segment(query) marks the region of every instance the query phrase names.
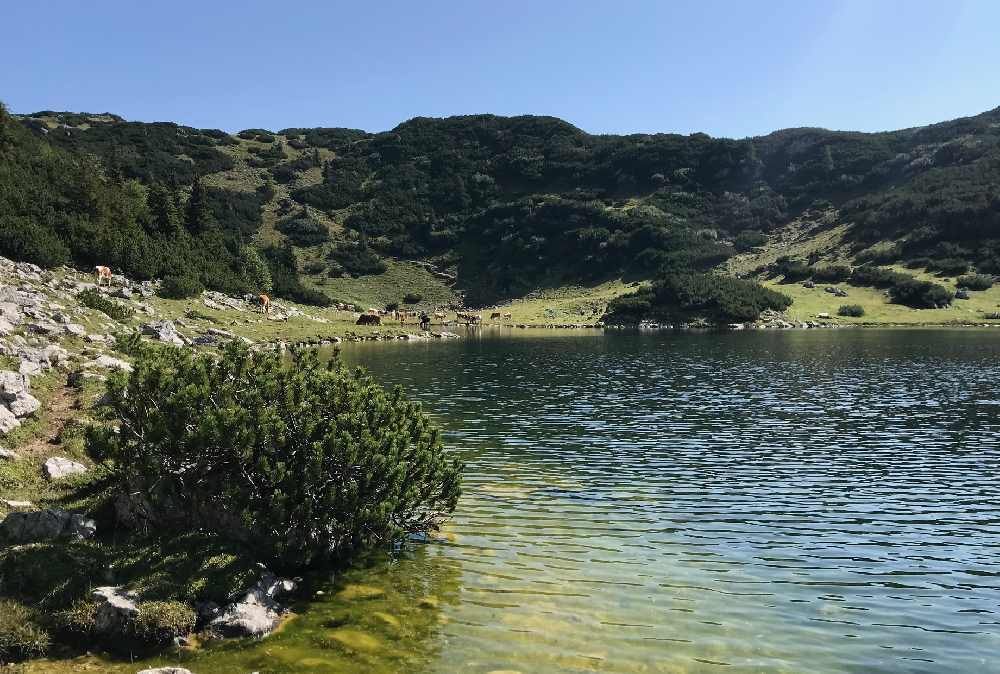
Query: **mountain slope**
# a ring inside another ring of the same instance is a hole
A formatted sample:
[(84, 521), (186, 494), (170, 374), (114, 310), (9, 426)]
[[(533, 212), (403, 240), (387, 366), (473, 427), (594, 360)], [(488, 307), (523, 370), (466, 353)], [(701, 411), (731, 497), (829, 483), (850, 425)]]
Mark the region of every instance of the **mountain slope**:
[[(251, 129), (235, 135), (174, 125), (126, 122), (117, 116), (46, 112), (23, 116), (20, 121), (49, 144), (78, 156), (97, 155), (111, 179), (164, 187), (183, 203), (198, 178), (209, 187), (214, 219), (260, 245), (290, 241), (296, 251), (299, 269), (317, 288), (342, 288), (355, 276), (379, 277), (387, 257), (428, 261), (475, 305), (521, 296), (535, 289), (617, 277), (648, 278), (676, 271), (703, 271), (726, 263), (734, 254), (773, 242), (794, 223), (807, 222), (818, 244), (803, 262), (900, 263), (925, 257), (957, 259), (988, 273), (1000, 273), (1000, 108), (979, 115), (919, 128), (873, 134), (794, 128), (743, 140), (712, 138), (704, 134), (590, 135), (557, 118), (478, 115), (442, 119), (414, 118), (383, 134), (336, 128), (267, 130)], [(767, 271), (752, 256), (736, 266), (745, 273)]]

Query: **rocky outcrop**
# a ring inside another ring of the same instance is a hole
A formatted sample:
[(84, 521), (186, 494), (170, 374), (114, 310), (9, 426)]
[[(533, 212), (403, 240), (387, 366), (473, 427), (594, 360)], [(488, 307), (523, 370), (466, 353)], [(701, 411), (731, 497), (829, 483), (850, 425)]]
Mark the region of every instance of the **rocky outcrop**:
[(137, 597), (134, 593), (126, 591), (121, 586), (106, 586), (97, 588), (92, 592), (92, 596), (98, 603), (95, 618), (95, 631), (99, 634), (107, 636), (116, 636), (122, 634), (134, 620), (138, 613)]
[(173, 322), (168, 320), (162, 320), (144, 324), (140, 327), (142, 334), (155, 337), (159, 341), (180, 346), (184, 345), (185, 341), (178, 333)]
[(29, 393), (22, 391), (9, 400), (5, 401), (7, 407), (15, 417), (20, 418), (33, 414), (41, 407), (41, 403)]
[(101, 355), (85, 364), (85, 368), (93, 368), (107, 370), (121, 370), (127, 372), (132, 372), (133, 368), (131, 364), (121, 359), (106, 355)]
[(9, 541), (20, 543), (31, 543), (64, 539), (75, 539), (79, 540), (91, 538), (96, 532), (96, 522), (77, 513), (73, 513), (60, 509), (47, 509), (38, 511), (10, 513), (0, 524), (0, 534)]
[(20, 422), (14, 414), (7, 409), (8, 408), (0, 404), (0, 434), (6, 434), (20, 426)]
[(264, 637), (273, 632), (279, 625), (285, 610), (277, 601), (276, 597), (295, 590), (295, 583), (290, 580), (278, 578), (269, 571), (264, 570), (260, 580), (256, 585), (235, 597), (233, 601), (223, 608), (218, 616), (211, 620), (209, 626), (211, 630), (224, 637)]
[(45, 461), (44, 466), (44, 471), (48, 480), (57, 480), (66, 478), (75, 475), (87, 472), (87, 467), (80, 463), (64, 457), (52, 457)]

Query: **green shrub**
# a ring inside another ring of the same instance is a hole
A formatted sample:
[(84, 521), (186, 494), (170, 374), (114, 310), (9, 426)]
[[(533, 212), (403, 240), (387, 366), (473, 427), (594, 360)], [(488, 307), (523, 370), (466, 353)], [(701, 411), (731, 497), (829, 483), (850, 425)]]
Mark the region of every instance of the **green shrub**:
[(911, 276), (897, 272), (887, 268), (876, 266), (865, 265), (854, 268), (849, 280), (852, 285), (881, 288), (888, 288), (898, 283), (910, 280)]
[(956, 275), (963, 274), (968, 271), (970, 264), (967, 260), (956, 258), (945, 258), (941, 259), (933, 259), (928, 267), (931, 270), (939, 272), (946, 275)]
[(805, 262), (785, 257), (777, 259), (773, 266), (773, 272), (784, 277), (783, 281), (787, 283), (801, 281), (810, 278), (814, 272)]
[[(231, 540), (242, 541), (278, 567), (291, 570), (339, 557), (362, 545), (390, 543), (437, 527), (458, 502), (461, 464), (444, 453), (440, 433), (418, 406), (405, 399), (400, 388), (388, 392), (363, 371), (349, 371), (336, 360), (324, 366), (312, 351), (296, 352), (290, 362), (277, 353), (253, 353), (237, 342), (227, 345), (220, 356), (197, 355), (183, 349), (147, 347), (136, 360), (133, 373), (113, 375), (108, 381), (109, 425), (89, 429), (87, 446), (94, 456), (109, 459), (115, 464), (112, 481), (119, 500), (118, 516), (121, 525), (162, 529), (201, 527)], [(134, 433), (115, 433), (117, 424), (134, 429)]]
[(422, 295), (418, 293), (406, 293), (403, 298), (403, 303), (413, 305), (411, 304), (416, 304), (422, 301)]
[(961, 276), (957, 279), (956, 284), (959, 288), (963, 288), (974, 291), (985, 291), (992, 287), (994, 282), (992, 277), (984, 274), (969, 274)]
[(7, 599), (0, 599), (0, 663), (17, 661), (43, 656), (49, 648), (51, 640), (47, 631), (39, 625), (34, 612), (21, 604)]
[(151, 645), (164, 645), (169, 643), (176, 637), (190, 633), (194, 628), (197, 618), (195, 611), (189, 605), (176, 601), (148, 601), (137, 604), (139, 610), (134, 620), (133, 627), (134, 634), (141, 642)]
[(82, 599), (73, 603), (70, 607), (57, 612), (53, 615), (53, 621), (60, 632), (74, 640), (85, 640), (89, 641), (93, 634), (95, 628), (98, 603), (89, 599)]
[(133, 307), (117, 302), (106, 297), (98, 291), (94, 289), (88, 289), (81, 292), (77, 295), (77, 299), (85, 306), (98, 310), (114, 320), (123, 321), (129, 320), (135, 315), (135, 311)]
[(748, 251), (756, 247), (764, 245), (767, 241), (767, 236), (758, 230), (746, 230), (738, 234), (734, 243), (737, 250), (742, 251)]
[(170, 299), (183, 299), (193, 297), (199, 295), (203, 292), (204, 287), (198, 278), (188, 275), (170, 275), (163, 278), (158, 294), (162, 297)]
[(910, 278), (893, 285), (889, 290), (893, 302), (906, 305), (915, 308), (935, 308), (946, 306), (952, 302), (955, 296), (942, 286), (934, 283)]
[(41, 543), (9, 547), (0, 550), (0, 587), (5, 595), (46, 608), (60, 608), (68, 606), (79, 598), (99, 579), (103, 578), (107, 563), (106, 553), (97, 545), (89, 542), (67, 542), (63, 543)]
[(814, 281), (823, 282), (836, 283), (846, 281), (851, 275), (852, 271), (850, 267), (846, 265), (831, 265), (829, 266), (817, 267), (813, 270), (812, 277)]
[(865, 315), (865, 311), (862, 305), (842, 305), (838, 310), (838, 315), (846, 317), (861, 317)]
[(249, 288), (256, 292), (271, 292), (273, 285), (269, 267), (262, 256), (254, 246), (247, 245), (240, 248), (240, 263), (241, 273)]

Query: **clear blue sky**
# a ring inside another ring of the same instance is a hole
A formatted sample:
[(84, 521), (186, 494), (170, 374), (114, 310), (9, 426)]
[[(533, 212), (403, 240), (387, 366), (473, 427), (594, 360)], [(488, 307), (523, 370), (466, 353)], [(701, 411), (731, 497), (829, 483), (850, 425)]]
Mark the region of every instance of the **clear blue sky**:
[(15, 113), (47, 109), (117, 113), (134, 120), (165, 120), (232, 131), (250, 127), (341, 126), (383, 131), (410, 117), (478, 113), (555, 115), (595, 133), (668, 131), (742, 137), (791, 126), (868, 130), (901, 128), (977, 113), (1000, 105), (1000, 2), (993, 0), (899, 0), (748, 2), (742, 0), (563, 2), (554, 0), (346, 2), (306, 0), (291, 2), (141, 1), (41, 2), (4, 2), (0, 43), (0, 97)]

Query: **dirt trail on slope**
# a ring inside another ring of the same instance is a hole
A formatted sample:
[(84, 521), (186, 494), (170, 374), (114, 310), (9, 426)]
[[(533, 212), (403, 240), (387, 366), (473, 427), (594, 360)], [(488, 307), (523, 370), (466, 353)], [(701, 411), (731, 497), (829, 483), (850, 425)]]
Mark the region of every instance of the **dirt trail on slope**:
[(44, 405), (45, 414), (44, 425), (40, 430), (31, 440), (17, 448), (18, 453), (25, 457), (43, 460), (49, 457), (61, 443), (60, 436), (67, 423), (79, 413), (77, 400), (73, 389), (65, 383), (55, 389)]

